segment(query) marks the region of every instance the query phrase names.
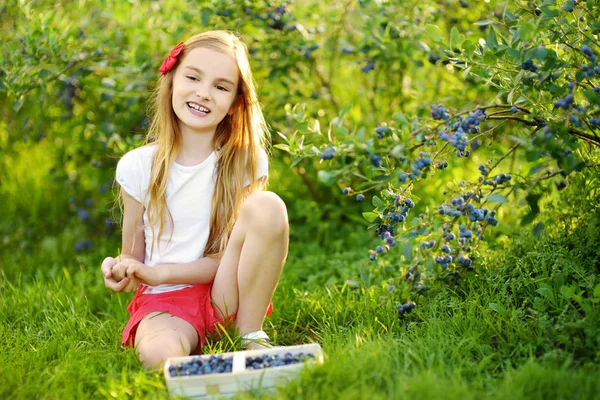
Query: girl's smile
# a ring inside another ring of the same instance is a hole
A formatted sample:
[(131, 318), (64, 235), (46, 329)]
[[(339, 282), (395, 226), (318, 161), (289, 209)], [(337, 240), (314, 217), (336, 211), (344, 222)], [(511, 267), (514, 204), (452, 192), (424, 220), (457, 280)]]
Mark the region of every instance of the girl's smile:
[(182, 64), (178, 68), (173, 80), (173, 92), (172, 99), (173, 109), (179, 120), (180, 126), (184, 136), (199, 133), (214, 134), (217, 126), (226, 116), (230, 110), (237, 96), (238, 76), (238, 70), (235, 60), (231, 56), (209, 48), (198, 47), (189, 51), (182, 60)]

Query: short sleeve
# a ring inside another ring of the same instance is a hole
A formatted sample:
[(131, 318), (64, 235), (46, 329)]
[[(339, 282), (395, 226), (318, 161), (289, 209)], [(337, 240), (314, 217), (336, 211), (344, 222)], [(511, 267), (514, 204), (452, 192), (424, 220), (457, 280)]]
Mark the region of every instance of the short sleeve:
[(130, 151), (121, 157), (116, 168), (116, 180), (125, 191), (140, 203), (142, 202), (141, 189), (141, 164), (134, 151)]
[[(257, 180), (263, 177), (268, 177), (268, 156), (265, 150), (261, 147), (259, 152), (258, 167), (257, 165), (256, 178)], [(251, 183), (247, 175), (244, 182), (244, 186), (247, 186)]]
[(259, 157), (258, 167), (257, 172), (257, 179), (258, 179), (262, 177), (268, 176), (268, 157), (266, 151), (262, 148), (260, 148)]

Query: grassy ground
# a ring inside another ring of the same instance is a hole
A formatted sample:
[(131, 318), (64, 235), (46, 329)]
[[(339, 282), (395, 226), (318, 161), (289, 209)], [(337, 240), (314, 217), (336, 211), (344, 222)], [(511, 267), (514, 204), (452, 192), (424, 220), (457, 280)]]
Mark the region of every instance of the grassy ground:
[[(325, 351), (325, 365), (306, 372), (271, 398), (385, 399), (390, 398), (593, 399), (600, 393), (600, 251), (600, 212), (596, 202), (589, 201), (573, 215), (551, 209), (546, 216), (548, 228), (536, 242), (527, 229), (509, 240), (499, 241), (485, 259), (488, 273), (468, 275), (460, 285), (434, 285), (411, 298), (419, 305), (405, 320), (398, 320), (394, 305), (404, 300), (399, 290), (389, 292), (386, 284), (363, 287), (343, 283), (357, 274), (365, 261), (364, 233), (342, 232), (325, 247), (313, 242), (293, 242), (284, 275), (274, 298), (275, 309), (264, 327), (278, 346), (318, 341)], [(132, 294), (115, 294), (104, 288), (99, 272), (101, 257), (111, 253), (112, 241), (97, 244), (93, 254), (76, 255), (70, 250), (76, 238), (66, 235), (46, 239), (30, 254), (1, 253), (0, 259), (3, 269), (0, 290), (0, 398), (168, 398), (163, 376), (143, 371), (132, 352), (120, 347), (120, 333), (128, 317), (125, 308)], [(213, 340), (206, 349), (210, 352), (231, 351), (232, 344)]]

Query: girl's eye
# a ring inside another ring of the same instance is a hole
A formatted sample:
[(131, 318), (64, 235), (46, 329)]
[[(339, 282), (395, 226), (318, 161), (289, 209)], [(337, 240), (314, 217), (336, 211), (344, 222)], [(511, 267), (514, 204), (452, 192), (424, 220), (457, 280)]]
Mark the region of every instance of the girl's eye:
[(225, 87), (221, 86), (217, 86), (218, 89), (219, 87), (219, 90), (228, 91)]
[(191, 80), (195, 80), (193, 81), (198, 80), (194, 77), (190, 76), (186, 77)]

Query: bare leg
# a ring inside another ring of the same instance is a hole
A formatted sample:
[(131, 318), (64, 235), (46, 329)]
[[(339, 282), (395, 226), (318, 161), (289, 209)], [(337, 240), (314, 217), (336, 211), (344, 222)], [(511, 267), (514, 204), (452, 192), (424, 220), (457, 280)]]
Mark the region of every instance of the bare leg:
[(138, 355), (139, 360), (146, 369), (157, 369), (161, 367), (168, 357), (173, 357), (188, 356), (198, 345), (199, 339), (198, 334), (193, 326), (184, 320), (164, 312), (151, 312), (140, 321), (136, 334), (134, 346)]
[(287, 256), (289, 240), (289, 230), (287, 212), (284, 202), (273, 192), (256, 192), (249, 196), (242, 206), (214, 280), (211, 294), (217, 316), (222, 318), (237, 312), (236, 325), (240, 335), (254, 331), (261, 330), (269, 303), (275, 291)]

